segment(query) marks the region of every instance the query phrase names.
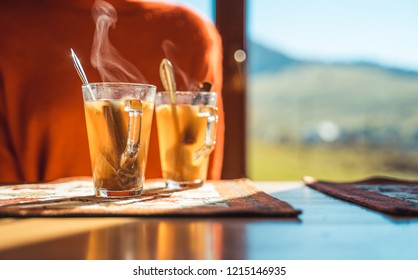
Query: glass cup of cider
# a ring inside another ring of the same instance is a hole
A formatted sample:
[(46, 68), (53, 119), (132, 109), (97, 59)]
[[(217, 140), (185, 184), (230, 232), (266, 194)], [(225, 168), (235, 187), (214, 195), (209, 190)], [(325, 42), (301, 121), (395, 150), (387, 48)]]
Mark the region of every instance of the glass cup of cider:
[(156, 118), (162, 175), (168, 188), (200, 187), (207, 178), (209, 159), (210, 154), (214, 150), (216, 142), (216, 133), (218, 118), (218, 110), (215, 105), (217, 96), (215, 92), (206, 92), (178, 91), (174, 93), (164, 92), (158, 92), (156, 97), (155, 106)]
[(138, 196), (142, 193), (145, 176), (150, 134), (156, 93), (156, 87), (152, 85), (129, 83), (104, 83), (91, 83), (83, 85), (82, 89), (92, 171), (95, 193), (96, 197), (127, 197)]

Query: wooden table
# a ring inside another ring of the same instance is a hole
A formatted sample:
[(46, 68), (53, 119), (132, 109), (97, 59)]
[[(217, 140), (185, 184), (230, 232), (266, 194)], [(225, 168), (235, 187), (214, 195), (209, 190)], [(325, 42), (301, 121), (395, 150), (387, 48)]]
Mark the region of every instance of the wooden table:
[(258, 187), (268, 193), (291, 204), (304, 212), (296, 219), (250, 218), (246, 217), (232, 218), (56, 218), (0, 219), (0, 259), (233, 259), (262, 259), (305, 260), (318, 259), (322, 260), (341, 259), (349, 260), (382, 259), (418, 259), (418, 218), (392, 218), (352, 204), (337, 200), (304, 186), (302, 182), (255, 182)]

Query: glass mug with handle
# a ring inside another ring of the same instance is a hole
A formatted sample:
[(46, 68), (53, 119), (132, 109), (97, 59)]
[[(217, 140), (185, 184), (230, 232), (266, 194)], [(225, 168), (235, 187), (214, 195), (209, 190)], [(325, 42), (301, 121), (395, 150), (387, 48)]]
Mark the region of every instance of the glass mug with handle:
[(156, 87), (152, 85), (129, 83), (90, 83), (82, 86), (85, 113), (95, 194), (98, 197), (124, 197), (137, 196), (142, 193), (145, 177), (145, 173), (156, 91)]
[(176, 91), (171, 99), (169, 92), (158, 92), (156, 98), (155, 107), (162, 174), (168, 188), (196, 187), (200, 186), (206, 181), (210, 154), (214, 150), (216, 142), (216, 133), (218, 118), (218, 110), (215, 105), (217, 96), (215, 92), (189, 91)]

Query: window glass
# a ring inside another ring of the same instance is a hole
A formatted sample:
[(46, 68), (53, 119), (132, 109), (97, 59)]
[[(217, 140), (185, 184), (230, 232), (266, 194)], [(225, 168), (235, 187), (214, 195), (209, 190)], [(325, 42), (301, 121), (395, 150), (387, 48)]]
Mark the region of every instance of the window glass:
[(180, 4), (186, 6), (199, 14), (204, 17), (211, 20), (213, 23), (214, 21), (214, 1), (212, 0), (168, 0), (168, 2), (170, 2)]
[(247, 168), (249, 177), (255, 180), (300, 180), (302, 176), (308, 175), (323, 179), (345, 180), (362, 178), (373, 175), (387, 175), (418, 178), (418, 35), (418, 1), (326, 0), (311, 1), (307, 0), (247, 0), (248, 59), (247, 138)]

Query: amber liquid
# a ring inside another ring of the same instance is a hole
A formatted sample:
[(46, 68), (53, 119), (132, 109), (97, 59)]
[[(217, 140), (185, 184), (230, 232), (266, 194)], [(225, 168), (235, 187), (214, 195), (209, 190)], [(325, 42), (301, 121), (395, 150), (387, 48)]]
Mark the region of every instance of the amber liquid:
[[(205, 155), (199, 155), (199, 150), (205, 146), (205, 140), (208, 121), (206, 116), (200, 113), (201, 106), (181, 105), (161, 105), (156, 107), (156, 115), (160, 153), (163, 179), (181, 182), (187, 182), (202, 181), (206, 180), (209, 156)], [(175, 112), (173, 115), (173, 108)]]
[[(93, 177), (96, 190), (105, 190), (114, 191), (135, 190), (142, 189), (143, 185), (152, 119), (154, 104), (138, 100), (95, 100), (95, 101), (85, 101), (85, 112)], [(131, 125), (131, 138), (132, 132), (141, 134), (136, 134), (139, 140), (139, 144), (130, 149), (128, 138), (128, 124)]]

